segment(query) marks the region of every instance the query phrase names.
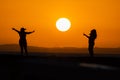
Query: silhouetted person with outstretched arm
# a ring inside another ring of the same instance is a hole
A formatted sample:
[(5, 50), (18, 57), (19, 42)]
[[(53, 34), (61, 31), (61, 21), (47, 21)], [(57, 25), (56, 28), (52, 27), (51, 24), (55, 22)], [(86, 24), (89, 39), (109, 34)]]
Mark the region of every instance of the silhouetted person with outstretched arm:
[(88, 48), (90, 56), (93, 57), (94, 55), (94, 50), (93, 52), (95, 41), (95, 40), (97, 36), (96, 30), (94, 28), (92, 31), (91, 29), (90, 36), (87, 35), (83, 33), (83, 35), (87, 37), (89, 39), (88, 43), (89, 41), (89, 45)]
[(36, 31), (29, 32), (25, 32), (26, 29), (25, 28), (21, 28), (20, 31), (19, 31), (14, 28), (11, 28), (15, 31), (18, 32), (18, 33), (20, 37), (19, 41), (19, 45), (21, 50), (21, 54), (23, 55), (23, 51), (24, 49), (27, 56), (28, 54), (27, 47), (26, 34), (30, 34)]

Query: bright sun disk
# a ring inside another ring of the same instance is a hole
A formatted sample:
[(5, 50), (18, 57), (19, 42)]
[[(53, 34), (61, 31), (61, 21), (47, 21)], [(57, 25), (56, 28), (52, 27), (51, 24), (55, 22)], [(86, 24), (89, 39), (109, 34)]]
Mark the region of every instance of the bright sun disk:
[(68, 31), (70, 29), (71, 25), (70, 21), (66, 18), (61, 18), (57, 20), (56, 25), (57, 29), (62, 32)]

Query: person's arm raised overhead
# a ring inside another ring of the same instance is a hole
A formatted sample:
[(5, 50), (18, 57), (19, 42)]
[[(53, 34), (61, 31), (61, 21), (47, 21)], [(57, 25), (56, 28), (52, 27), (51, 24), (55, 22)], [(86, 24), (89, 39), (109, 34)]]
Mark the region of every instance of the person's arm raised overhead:
[(19, 31), (17, 29), (13, 28), (11, 29), (19, 33)]

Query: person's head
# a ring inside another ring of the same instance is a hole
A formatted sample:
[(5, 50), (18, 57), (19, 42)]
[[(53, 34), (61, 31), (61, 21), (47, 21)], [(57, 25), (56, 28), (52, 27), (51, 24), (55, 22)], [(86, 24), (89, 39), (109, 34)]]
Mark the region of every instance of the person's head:
[(95, 29), (92, 29), (90, 35), (91, 37), (92, 35), (95, 39), (97, 36), (97, 34)]
[(24, 32), (26, 29), (22, 27), (20, 31)]

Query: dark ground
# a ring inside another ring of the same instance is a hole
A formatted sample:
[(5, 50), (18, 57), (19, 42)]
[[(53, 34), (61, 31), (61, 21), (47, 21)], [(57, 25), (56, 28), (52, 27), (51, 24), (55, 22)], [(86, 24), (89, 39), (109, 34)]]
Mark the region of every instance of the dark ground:
[(83, 56), (85, 57), (80, 56), (78, 57), (67, 57), (48, 56), (28, 56), (23, 56), (12, 54), (0, 54), (0, 80), (36, 80), (44, 80), (48, 79), (61, 80), (70, 80), (68, 79), (77, 80), (113, 80), (120, 80), (120, 58), (118, 57), (114, 57), (110, 56), (108, 57), (104, 57), (98, 56), (93, 58), (87, 57)]

